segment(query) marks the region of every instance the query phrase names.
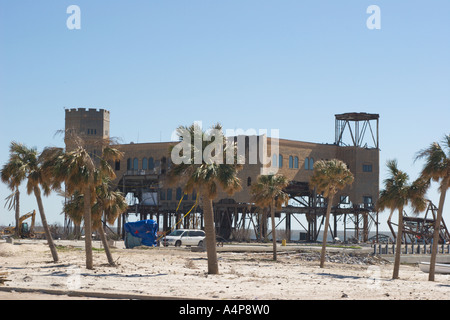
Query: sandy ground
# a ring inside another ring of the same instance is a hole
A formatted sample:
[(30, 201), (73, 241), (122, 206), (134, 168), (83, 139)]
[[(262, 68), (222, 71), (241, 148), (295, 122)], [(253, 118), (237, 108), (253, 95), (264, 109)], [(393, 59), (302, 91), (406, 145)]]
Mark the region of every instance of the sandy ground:
[(220, 275), (207, 275), (206, 252), (191, 252), (189, 248), (157, 248), (113, 249), (113, 256), (119, 266), (113, 267), (106, 265), (107, 260), (103, 251), (94, 251), (94, 270), (86, 270), (84, 263), (85, 256), (82, 248), (67, 246), (58, 250), (60, 261), (53, 264), (48, 247), (42, 242), (22, 244), (11, 244), (2, 242), (0, 246), (0, 273), (6, 272), (7, 280), (0, 289), (10, 288), (25, 289), (32, 292), (12, 292), (0, 291), (0, 299), (68, 299), (67, 295), (50, 295), (32, 291), (33, 289), (50, 290), (61, 293), (80, 292), (97, 293), (92, 297), (71, 297), (75, 299), (112, 298), (127, 297), (131, 295), (162, 298), (227, 299), (269, 300), (276, 299), (288, 300), (297, 299), (315, 300), (334, 299), (348, 300), (383, 299), (421, 300), (428, 299), (448, 299), (450, 292), (450, 275), (437, 274), (435, 283), (427, 281), (427, 274), (420, 271), (417, 265), (402, 265), (400, 269), (400, 280), (391, 280), (393, 265), (382, 261), (363, 264), (334, 263), (329, 261), (322, 270), (317, 259), (304, 259), (311, 256), (297, 250), (280, 253), (277, 263), (271, 260), (271, 253), (257, 252), (218, 252)]

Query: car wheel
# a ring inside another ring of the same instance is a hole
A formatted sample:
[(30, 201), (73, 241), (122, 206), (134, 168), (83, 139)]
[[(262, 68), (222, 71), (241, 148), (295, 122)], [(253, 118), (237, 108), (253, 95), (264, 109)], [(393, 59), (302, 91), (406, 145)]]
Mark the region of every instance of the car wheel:
[(199, 241), (198, 245), (199, 247), (203, 247), (203, 240)]
[(181, 241), (179, 240), (175, 242), (175, 247), (180, 247), (181, 245)]

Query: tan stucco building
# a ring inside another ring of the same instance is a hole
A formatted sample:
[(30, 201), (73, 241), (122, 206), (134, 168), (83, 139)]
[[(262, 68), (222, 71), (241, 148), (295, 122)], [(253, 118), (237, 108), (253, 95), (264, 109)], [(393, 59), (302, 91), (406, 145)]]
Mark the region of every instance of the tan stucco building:
[[(309, 189), (309, 180), (312, 173), (312, 167), (315, 161), (336, 158), (345, 162), (354, 176), (354, 184), (339, 193), (334, 211), (335, 219), (342, 215), (356, 217), (355, 229), (362, 228), (363, 238), (367, 238), (369, 222), (376, 223), (377, 218), (372, 205), (377, 201), (379, 192), (379, 170), (378, 115), (362, 113), (347, 113), (336, 115), (336, 138), (333, 144), (323, 144), (283, 139), (278, 139), (278, 149), (271, 146), (277, 141), (267, 138), (266, 154), (271, 162), (265, 165), (260, 163), (250, 164), (248, 152), (251, 140), (259, 142), (262, 136), (246, 138), (246, 160), (239, 175), (243, 189), (231, 197), (221, 192), (215, 202), (216, 225), (219, 234), (229, 238), (231, 231), (243, 225), (239, 220), (244, 218), (244, 228), (246, 215), (257, 215), (258, 209), (253, 206), (249, 192), (251, 184), (255, 181), (263, 168), (275, 170), (292, 181), (291, 185), (286, 190), (291, 196), (293, 204), (276, 215), (286, 219), (285, 228), (290, 228), (291, 215), (302, 214), (308, 217), (307, 240), (316, 240), (319, 228), (318, 220), (324, 213), (324, 199)], [(167, 182), (167, 173), (172, 163), (169, 148), (178, 142), (156, 142), (154, 143), (133, 143), (116, 145), (124, 154), (124, 159), (114, 164), (116, 176), (115, 186), (125, 193), (132, 193), (137, 200), (136, 204), (130, 206), (129, 212), (139, 213), (143, 219), (149, 215), (163, 220), (162, 226), (168, 230), (180, 216), (192, 207), (196, 199), (196, 194), (183, 195), (183, 184), (171, 186)], [(92, 155), (101, 153), (94, 141), (109, 138), (109, 111), (102, 109), (66, 109), (66, 132), (73, 130), (87, 139)], [(367, 127), (372, 134), (371, 144), (362, 145)], [(343, 141), (344, 131), (349, 131), (351, 137), (350, 142)], [(71, 148), (70, 139), (66, 139), (66, 148)], [(202, 208), (196, 208), (200, 213)], [(190, 223), (184, 220), (185, 225)]]

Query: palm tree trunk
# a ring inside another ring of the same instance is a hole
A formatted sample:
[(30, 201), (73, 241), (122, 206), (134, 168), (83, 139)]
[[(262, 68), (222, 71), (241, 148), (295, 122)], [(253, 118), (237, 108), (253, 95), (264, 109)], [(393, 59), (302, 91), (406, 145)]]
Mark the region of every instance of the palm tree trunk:
[(273, 244), (273, 260), (276, 261), (277, 261), (277, 251), (276, 238), (276, 234), (275, 215), (275, 207), (273, 204), (270, 209), (271, 215), (272, 232)]
[(444, 202), (445, 202), (446, 192), (448, 187), (449, 186), (444, 183), (441, 187), (441, 191), (438, 210), (436, 219), (435, 223), (435, 227), (433, 237), (432, 249), (430, 261), (429, 277), (428, 281), (434, 281), (435, 277), (435, 267), (437, 255), (438, 246), (439, 238), (439, 234), (442, 217)]
[(320, 264), (320, 268), (324, 268), (325, 259), (327, 236), (329, 225), (330, 216), (332, 205), (333, 200), (334, 198), (334, 194), (330, 194), (332, 195), (329, 195), (327, 207), (325, 224), (324, 229), (322, 246)]
[(401, 254), (402, 241), (403, 221), (403, 207), (399, 208), (398, 229), (396, 241), (396, 248), (394, 264), (393, 277), (393, 279), (398, 279), (399, 277), (400, 258)]
[(219, 274), (216, 246), (216, 239), (214, 223), (214, 216), (213, 209), (212, 200), (208, 198), (205, 194), (201, 194), (202, 204), (204, 214), (205, 230), (205, 234), (206, 246), (208, 262), (208, 274)]
[(112, 256), (108, 242), (105, 234), (103, 226), (103, 222), (100, 222), (98, 229), (99, 234), (100, 232), (100, 236), (107, 258), (108, 262), (110, 266), (116, 266), (116, 265), (112, 257)]
[(92, 235), (91, 212), (91, 197), (90, 186), (86, 186), (84, 193), (84, 218), (85, 240), (86, 263), (86, 269), (93, 269), (92, 243)]
[(35, 186), (34, 188), (34, 192), (37, 202), (40, 215), (42, 224), (43, 226), (46, 237), (52, 256), (55, 263), (59, 261), (57, 252), (56, 247), (52, 238), (48, 224), (46, 218), (44, 210), (41, 196), (41, 192), (39, 186)]
[(15, 198), (15, 202), (14, 200), (15, 206), (15, 217), (16, 225), (15, 232), (15, 236), (18, 237), (20, 236), (20, 228), (19, 224), (20, 216), (20, 194), (19, 189), (20, 188), (16, 187)]

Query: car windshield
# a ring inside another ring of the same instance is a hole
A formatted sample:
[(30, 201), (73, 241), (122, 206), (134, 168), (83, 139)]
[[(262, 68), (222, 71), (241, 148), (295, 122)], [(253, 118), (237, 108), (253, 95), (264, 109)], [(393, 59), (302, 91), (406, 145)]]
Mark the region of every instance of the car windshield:
[(182, 230), (176, 230), (174, 231), (167, 236), (179, 236), (183, 234), (185, 232)]

